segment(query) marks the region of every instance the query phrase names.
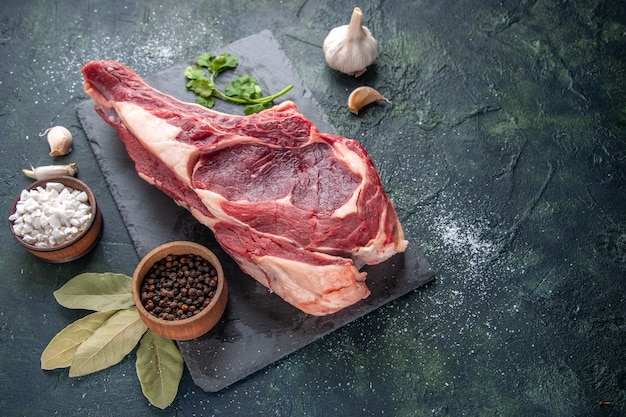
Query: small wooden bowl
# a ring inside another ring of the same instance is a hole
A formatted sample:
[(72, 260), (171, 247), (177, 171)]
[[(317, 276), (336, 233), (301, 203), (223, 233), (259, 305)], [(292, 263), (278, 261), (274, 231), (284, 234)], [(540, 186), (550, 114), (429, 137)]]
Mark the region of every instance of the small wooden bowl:
[[(160, 246), (154, 249), (143, 258), (134, 271), (131, 287), (133, 299), (140, 316), (146, 325), (154, 332), (166, 338), (174, 340), (190, 340), (198, 337), (206, 333), (217, 324), (224, 312), (227, 303), (228, 295), (227, 285), (221, 264), (213, 252), (203, 246), (196, 243), (185, 241), (175, 241)], [(167, 320), (159, 318), (147, 311), (141, 301), (141, 289), (144, 278), (153, 265), (169, 255), (188, 255), (188, 254), (201, 256), (212, 264), (217, 272), (218, 284), (211, 302), (197, 314), (180, 320)]]
[[(46, 248), (33, 245), (25, 242), (20, 236), (16, 235), (13, 229), (13, 222), (9, 219), (9, 229), (14, 237), (28, 252), (41, 259), (51, 263), (66, 263), (77, 259), (83, 256), (92, 250), (100, 240), (103, 228), (103, 218), (101, 212), (98, 207), (95, 197), (91, 189), (83, 182), (73, 177), (68, 176), (64, 176), (35, 181), (26, 189), (30, 190), (40, 186), (45, 188), (47, 183), (52, 182), (61, 183), (75, 190), (84, 191), (88, 195), (91, 212), (91, 220), (85, 229), (77, 236), (72, 240), (61, 245)], [(15, 200), (11, 208), (10, 214), (15, 213), (17, 204), (20, 199), (19, 195)]]

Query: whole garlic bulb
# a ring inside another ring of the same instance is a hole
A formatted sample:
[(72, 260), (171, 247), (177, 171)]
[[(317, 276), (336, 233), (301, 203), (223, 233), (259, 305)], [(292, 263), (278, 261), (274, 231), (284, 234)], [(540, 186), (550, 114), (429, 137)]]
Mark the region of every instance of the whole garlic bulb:
[(362, 12), (359, 7), (355, 7), (349, 24), (337, 27), (331, 30), (325, 39), (323, 45), (323, 49), (327, 63), (330, 67), (343, 73), (357, 77), (364, 73), (367, 67), (375, 61), (378, 55), (378, 43), (367, 27), (361, 25), (362, 19)]
[(62, 126), (53, 126), (55, 127), (49, 128), (40, 135), (41, 136), (47, 135), (47, 140), (50, 147), (50, 156), (60, 156), (68, 154), (72, 149), (72, 140), (73, 140), (71, 132), (66, 128)]

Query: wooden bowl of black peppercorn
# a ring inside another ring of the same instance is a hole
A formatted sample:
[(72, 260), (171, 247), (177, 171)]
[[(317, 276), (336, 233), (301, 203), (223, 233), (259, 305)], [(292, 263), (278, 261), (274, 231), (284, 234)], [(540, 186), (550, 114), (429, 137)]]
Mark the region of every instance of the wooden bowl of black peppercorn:
[(227, 285), (221, 265), (215, 254), (205, 247), (194, 242), (176, 241), (159, 246), (146, 255), (137, 266), (133, 275), (132, 286), (133, 300), (142, 319), (152, 331), (166, 338), (174, 340), (188, 340), (196, 338), (206, 333), (217, 324), (224, 312), (228, 296)]

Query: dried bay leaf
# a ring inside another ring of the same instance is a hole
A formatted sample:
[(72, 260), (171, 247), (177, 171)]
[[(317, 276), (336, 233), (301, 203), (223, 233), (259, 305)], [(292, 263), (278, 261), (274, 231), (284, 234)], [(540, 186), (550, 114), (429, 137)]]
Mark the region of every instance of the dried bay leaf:
[(70, 366), (75, 352), (80, 345), (86, 340), (93, 335), (94, 332), (116, 312), (116, 310), (110, 310), (108, 311), (96, 312), (80, 319), (69, 325), (59, 332), (49, 343), (41, 355), (41, 368), (48, 370)]
[(168, 407), (174, 400), (177, 394), (179, 383), (182, 377), (184, 366), (184, 360), (180, 351), (174, 342), (148, 330), (141, 339), (136, 356), (136, 369), (144, 395), (153, 405), (162, 409)]
[(101, 370), (118, 363), (136, 346), (142, 336), (146, 332), (147, 327), (140, 317), (135, 307), (116, 312), (86, 340), (77, 348), (72, 360), (69, 372), (70, 377), (86, 375)]
[(131, 286), (132, 278), (124, 274), (104, 273), (84, 273), (74, 277), (58, 290), (53, 293), (56, 300), (64, 307), (74, 309), (82, 309), (98, 311), (104, 311), (118, 309), (125, 309), (134, 305), (131, 290)]

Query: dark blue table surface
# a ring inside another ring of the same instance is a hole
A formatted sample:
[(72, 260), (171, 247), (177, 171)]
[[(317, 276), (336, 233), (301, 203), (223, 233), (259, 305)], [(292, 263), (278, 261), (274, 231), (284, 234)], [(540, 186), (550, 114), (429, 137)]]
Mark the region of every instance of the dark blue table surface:
[[(70, 264), (52, 265), (37, 260), (12, 240), (7, 227), (0, 233), (0, 264), (4, 286), (0, 296), (0, 415), (13, 416), (331, 416), (618, 416), (626, 414), (626, 62), (626, 4), (601, 0), (543, 1), (366, 1), (360, 4), (366, 23), (380, 43), (380, 57), (362, 77), (352, 79), (327, 68), (320, 45), (331, 28), (348, 22), (354, 4), (325, 1), (149, 1), (6, 1), (0, 5), (0, 178), (3, 212), (8, 216), (11, 202), (30, 181), (20, 171), (30, 165), (77, 162), (80, 178), (93, 188), (106, 221), (103, 238), (92, 254)], [(86, 100), (79, 68), (90, 59), (118, 59), (146, 77), (264, 30), (270, 30), (327, 118), (340, 134), (359, 140), (372, 156), (406, 230), (437, 271), (436, 280), (327, 335), (215, 394), (200, 390), (186, 369), (175, 402), (164, 411), (148, 405), (135, 374), (134, 352), (116, 366), (88, 376), (70, 379), (66, 370), (41, 371), (40, 354), (56, 332), (86, 313), (60, 307), (51, 293), (82, 271), (132, 274), (139, 257), (76, 114), (76, 106)], [(52, 160), (40, 133), (51, 125), (66, 125), (74, 135), (74, 151), (68, 156)], [(369, 107), (356, 116), (347, 111), (347, 94), (361, 84), (376, 88), (393, 102)]]

